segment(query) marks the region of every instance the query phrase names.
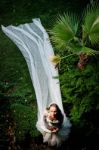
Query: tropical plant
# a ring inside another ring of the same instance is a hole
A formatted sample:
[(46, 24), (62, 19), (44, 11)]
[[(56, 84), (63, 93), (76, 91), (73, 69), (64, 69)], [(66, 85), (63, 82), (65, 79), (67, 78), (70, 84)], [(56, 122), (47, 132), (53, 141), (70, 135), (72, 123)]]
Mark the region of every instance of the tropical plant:
[(88, 56), (92, 55), (99, 54), (99, 53), (95, 48), (94, 50), (95, 45), (99, 42), (99, 4), (98, 6), (95, 2), (93, 5), (94, 6), (87, 6), (87, 7), (82, 16), (80, 20), (76, 15), (75, 15), (71, 13), (66, 13), (63, 15), (59, 15), (57, 18), (57, 20), (54, 26), (50, 31), (51, 37), (52, 42), (54, 43), (57, 49), (63, 50), (67, 50), (69, 53), (69, 55), (61, 58), (60, 60), (64, 58), (68, 57), (72, 55), (78, 55), (79, 57), (78, 67), (81, 69), (83, 69), (88, 60)]

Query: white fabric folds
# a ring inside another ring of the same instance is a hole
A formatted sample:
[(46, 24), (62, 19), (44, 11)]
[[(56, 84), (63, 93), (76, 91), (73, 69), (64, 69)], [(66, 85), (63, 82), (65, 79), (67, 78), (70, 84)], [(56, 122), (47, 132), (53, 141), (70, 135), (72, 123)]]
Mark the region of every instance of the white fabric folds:
[(50, 61), (49, 58), (50, 56), (54, 55), (53, 49), (49, 40), (49, 37), (46, 31), (42, 25), (40, 21), (40, 19), (33, 19), (33, 22), (31, 23), (22, 24), (18, 26), (13, 26), (11, 25), (6, 27), (2, 26), (2, 29), (5, 34), (15, 43), (22, 53), (27, 63), (29, 71), (33, 85), (35, 92), (37, 100), (38, 110), (38, 118), (36, 126), (39, 131), (43, 134), (44, 131), (49, 132), (51, 132), (49, 130), (44, 127), (42, 116), (43, 118), (43, 114), (47, 106), (51, 103), (56, 103), (59, 107), (64, 115), (64, 120), (62, 128), (59, 133), (65, 137), (63, 138), (67, 138), (70, 131), (71, 124), (70, 123), (68, 119), (64, 113), (61, 96), (59, 80), (58, 78), (53, 78), (57, 76), (58, 76), (58, 72)]

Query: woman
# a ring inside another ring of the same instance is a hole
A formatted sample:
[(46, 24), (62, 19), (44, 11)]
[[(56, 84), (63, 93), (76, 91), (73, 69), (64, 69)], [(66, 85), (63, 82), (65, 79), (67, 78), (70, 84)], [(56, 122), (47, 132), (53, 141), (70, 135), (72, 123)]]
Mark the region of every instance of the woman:
[(44, 114), (44, 121), (45, 127), (51, 132), (45, 132), (45, 134), (43, 136), (44, 142), (48, 142), (48, 145), (53, 146), (57, 146), (61, 145), (62, 141), (62, 139), (60, 135), (59, 134), (59, 130), (61, 129), (63, 121), (63, 116), (60, 109), (59, 108), (57, 104), (53, 103), (46, 109), (46, 110)]

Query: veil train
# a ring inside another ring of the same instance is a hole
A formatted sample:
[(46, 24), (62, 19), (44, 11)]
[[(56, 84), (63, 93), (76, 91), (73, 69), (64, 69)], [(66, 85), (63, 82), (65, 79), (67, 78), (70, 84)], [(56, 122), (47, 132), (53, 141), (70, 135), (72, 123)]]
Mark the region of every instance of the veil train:
[(45, 127), (43, 121), (42, 115), (47, 106), (51, 104), (49, 103), (55, 103), (58, 105), (62, 112), (64, 116), (64, 119), (62, 127), (60, 131), (59, 130), (59, 134), (65, 138), (65, 139), (68, 138), (70, 131), (71, 124), (69, 120), (64, 112), (63, 108), (61, 95), (60, 88), (59, 79), (55, 78), (54, 77), (58, 76), (58, 72), (50, 61), (49, 58), (51, 55), (54, 55), (54, 52), (52, 46), (50, 42), (49, 37), (46, 31), (42, 25), (40, 21), (41, 20), (37, 18), (32, 20), (34, 22), (18, 25), (20, 26), (14, 26), (10, 25), (6, 27), (2, 26), (2, 29), (5, 34), (15, 43), (23, 55), (25, 59), (26, 60), (30, 75), (32, 81), (36, 96), (38, 108), (38, 119), (36, 125), (37, 128), (43, 135), (44, 131), (49, 132)]

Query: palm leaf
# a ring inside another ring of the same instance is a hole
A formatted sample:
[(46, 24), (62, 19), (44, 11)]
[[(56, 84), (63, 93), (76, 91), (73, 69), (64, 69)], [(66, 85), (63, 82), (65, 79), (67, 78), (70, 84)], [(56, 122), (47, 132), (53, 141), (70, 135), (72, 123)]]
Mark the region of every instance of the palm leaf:
[(88, 40), (92, 43), (90, 44), (94, 44), (93, 45), (99, 42), (99, 5), (94, 4), (92, 7), (88, 6), (84, 14), (84, 18), (83, 31), (83, 40), (86, 42)]
[(62, 49), (66, 48), (66, 47), (68, 44), (76, 35), (78, 27), (78, 24), (77, 17), (71, 14), (67, 13), (67, 14), (62, 15), (64, 16), (59, 15), (57, 19), (56, 23), (53, 28), (54, 29), (50, 30), (50, 34), (53, 36), (51, 38), (52, 40), (55, 44), (57, 48)]
[(91, 48), (83, 46), (80, 51), (80, 53), (82, 53), (90, 56), (94, 55), (99, 54), (99, 51), (97, 51)]
[(80, 44), (75, 43), (71, 43), (69, 47), (67, 48), (69, 49), (71, 53), (78, 55), (82, 54), (81, 53), (92, 56), (93, 55), (99, 54), (99, 51), (97, 51), (91, 48), (85, 46), (81, 46)]

